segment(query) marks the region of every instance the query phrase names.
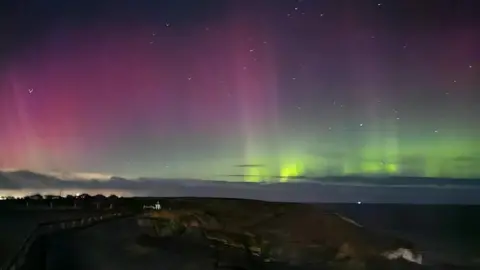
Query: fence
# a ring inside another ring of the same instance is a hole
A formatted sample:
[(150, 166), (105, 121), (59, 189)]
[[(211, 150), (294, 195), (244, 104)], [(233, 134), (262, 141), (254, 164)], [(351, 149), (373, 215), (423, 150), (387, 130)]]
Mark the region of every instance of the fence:
[(24, 240), (20, 248), (13, 257), (7, 260), (0, 270), (20, 270), (26, 263), (30, 248), (34, 242), (42, 236), (45, 236), (51, 233), (78, 228), (82, 228), (94, 225), (104, 221), (125, 217), (130, 215), (130, 214), (118, 212), (114, 213), (109, 212), (101, 215), (79, 218), (61, 220), (39, 223)]

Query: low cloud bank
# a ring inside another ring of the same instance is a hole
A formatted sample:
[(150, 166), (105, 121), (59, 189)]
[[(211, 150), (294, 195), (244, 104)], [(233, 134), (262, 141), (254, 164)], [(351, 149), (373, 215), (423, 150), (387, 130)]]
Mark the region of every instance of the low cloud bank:
[(128, 179), (117, 177), (111, 177), (107, 179), (92, 179), (88, 180), (75, 178), (69, 179), (61, 178), (51, 174), (44, 174), (28, 171), (2, 171), (0, 175), (0, 194), (29, 194), (33, 192), (58, 194), (61, 190), (62, 194), (77, 193), (89, 193), (93, 194), (102, 193), (107, 195), (112, 193), (130, 196), (187, 197), (221, 197), (255, 199), (270, 201), (301, 202), (351, 202), (374, 203), (457, 204), (480, 204), (480, 181), (473, 180), (396, 177), (383, 178), (347, 177), (334, 177), (314, 179), (298, 179), (288, 183), (273, 183), (265, 184), (255, 183), (211, 181), (191, 179), (152, 179), (148, 178)]

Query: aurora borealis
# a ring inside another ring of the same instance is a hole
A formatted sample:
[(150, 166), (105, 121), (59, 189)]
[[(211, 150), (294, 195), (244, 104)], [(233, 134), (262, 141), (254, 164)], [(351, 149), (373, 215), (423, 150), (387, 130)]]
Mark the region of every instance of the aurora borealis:
[(320, 177), (328, 175), (390, 175), (463, 178), (479, 178), (480, 171), (480, 2), (474, 0), (424, 1), (309, 0), (229, 1), (211, 0), (125, 1), (8, 1), (0, 7), (2, 17), (0, 55), (0, 168), (16, 168), (44, 171), (92, 172), (133, 177), (144, 176), (171, 178), (246, 181), (294, 181), (296, 177)]

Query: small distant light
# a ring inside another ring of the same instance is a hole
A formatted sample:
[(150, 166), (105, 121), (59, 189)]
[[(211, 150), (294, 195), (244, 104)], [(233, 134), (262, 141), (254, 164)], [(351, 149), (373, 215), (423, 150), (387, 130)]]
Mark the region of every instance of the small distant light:
[(362, 204), (362, 202), (360, 201), (358, 201), (357, 204)]

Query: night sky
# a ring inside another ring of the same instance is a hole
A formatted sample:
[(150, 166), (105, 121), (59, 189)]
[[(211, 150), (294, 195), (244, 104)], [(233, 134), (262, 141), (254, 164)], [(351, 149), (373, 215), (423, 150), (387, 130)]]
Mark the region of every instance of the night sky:
[(220, 0), (123, 1), (5, 0), (0, 5), (0, 167), (43, 171), (93, 172), (132, 177), (145, 176), (246, 181), (293, 181), (297, 176), (316, 177), (331, 175), (388, 175), (469, 178), (480, 177), (480, 0), (404, 0), (400, 1), (336, 0), (325, 1), (317, 0), (224, 1)]

